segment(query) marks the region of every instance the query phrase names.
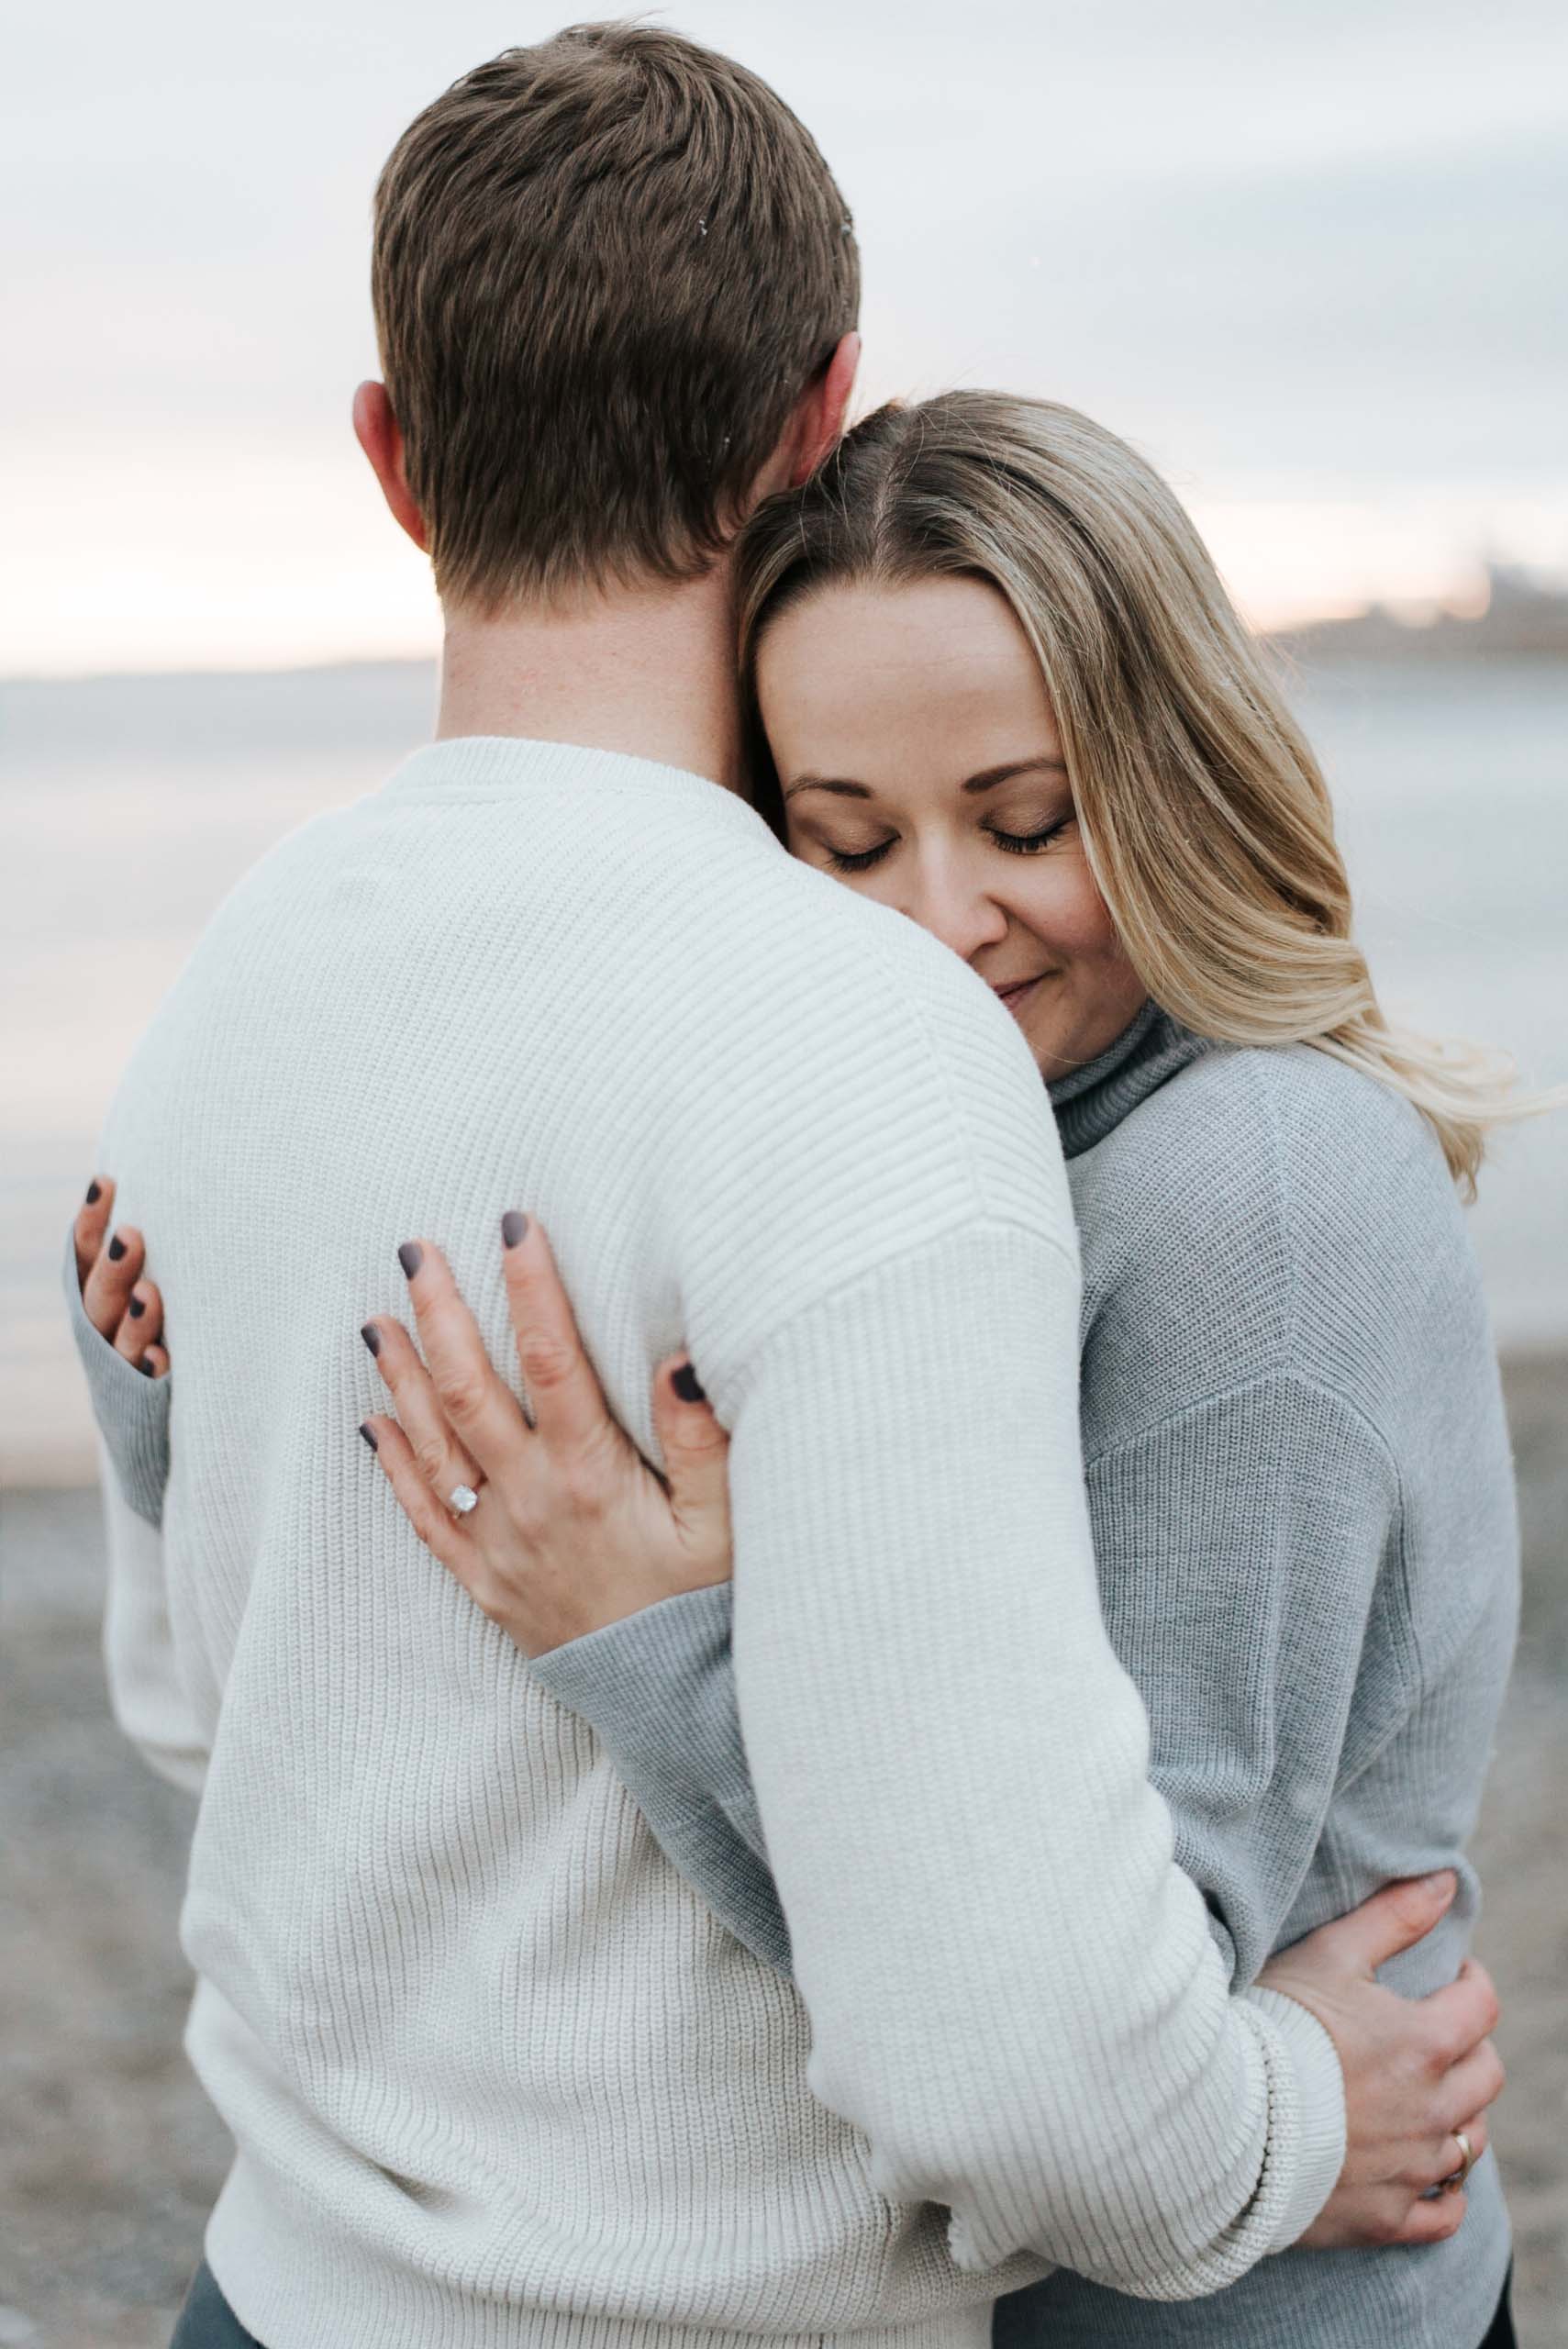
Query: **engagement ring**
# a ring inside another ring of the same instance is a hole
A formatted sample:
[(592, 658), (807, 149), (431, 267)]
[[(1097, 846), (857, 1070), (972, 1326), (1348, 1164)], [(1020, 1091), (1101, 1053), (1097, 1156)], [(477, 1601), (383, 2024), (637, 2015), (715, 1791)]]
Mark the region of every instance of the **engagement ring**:
[(448, 1497), (448, 1508), (455, 1517), (464, 1517), (478, 1506), (478, 1494), (474, 1489), (464, 1484), (460, 1483)]

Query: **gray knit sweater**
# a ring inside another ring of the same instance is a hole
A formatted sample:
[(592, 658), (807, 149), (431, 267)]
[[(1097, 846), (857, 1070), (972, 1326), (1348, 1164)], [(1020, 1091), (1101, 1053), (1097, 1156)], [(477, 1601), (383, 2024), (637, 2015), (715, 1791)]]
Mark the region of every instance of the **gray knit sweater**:
[[(1471, 1939), (1479, 1891), (1466, 1857), (1511, 1656), (1518, 1601), (1516, 1500), (1494, 1351), (1462, 1210), (1430, 1130), (1388, 1090), (1313, 1050), (1245, 1051), (1205, 1044), (1151, 1007), (1099, 1061), (1052, 1088), (1084, 1258), (1082, 1422), (1097, 1565), (1111, 1636), (1151, 1709), (1151, 1773), (1175, 1816), (1177, 1856), (1207, 1897), (1216, 1934), (1239, 1976), (1393, 1877), (1455, 1865), (1462, 1889), (1448, 1920), (1385, 1977), (1412, 1994), (1452, 1977)], [(1477, 2348), (1507, 2275), (1510, 2235), (1494, 2160), (1475, 2170), (1466, 2225), (1437, 2250), (1284, 2254), (1212, 2299), (1170, 2306), (1127, 2298), (1064, 2271), (998, 2304), (996, 2349), (1221, 2349)], [(670, 1853), (751, 1945), (787, 1966), (789, 1951), (748, 1787), (728, 1664), (725, 1592), (684, 1597), (540, 1659), (534, 1669), (607, 1741)]]
[[(1462, 1888), (1449, 1920), (1387, 1976), (1411, 1993), (1452, 1976), (1471, 1936), (1478, 1889), (1465, 1856), (1510, 1660), (1517, 1605), (1517, 1543), (1510, 1463), (1491, 1341), (1462, 1214), (1438, 1150), (1422, 1121), (1393, 1095), (1320, 1053), (1210, 1047), (1149, 1008), (1104, 1057), (1053, 1089), (1084, 1253), (1083, 1427), (1097, 1562), (1110, 1633), (1151, 1709), (1153, 1776), (1176, 1820), (1178, 1857), (1207, 1895), (1216, 1934), (1240, 1980), (1251, 1980), (1269, 1954), (1395, 1876), (1454, 1865)], [(784, 1971), (790, 1955), (741, 1748), (728, 1653), (728, 1590), (680, 1597), (540, 1659), (532, 1669), (607, 1745), (669, 1855), (744, 1942)], [(1477, 2349), (1507, 2268), (1509, 2230), (1491, 2157), (1473, 2175), (1470, 2214), (1458, 2238), (1435, 2251), (1280, 2254), (1216, 2298), (1175, 2306), (1129, 2299), (1063, 2271), (997, 2305), (996, 2341), (1010, 2349), (1234, 2343), (1237, 2349)], [(118, 1382), (121, 1464), (153, 1477), (162, 1388)]]

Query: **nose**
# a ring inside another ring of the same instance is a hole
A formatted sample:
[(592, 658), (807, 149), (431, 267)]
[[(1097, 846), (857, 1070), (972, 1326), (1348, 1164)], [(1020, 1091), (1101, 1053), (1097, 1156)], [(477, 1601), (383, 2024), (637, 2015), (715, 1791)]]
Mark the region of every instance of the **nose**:
[(966, 961), (973, 961), (982, 949), (1000, 942), (1007, 931), (1007, 914), (985, 890), (963, 875), (959, 860), (942, 859), (921, 863), (899, 908)]

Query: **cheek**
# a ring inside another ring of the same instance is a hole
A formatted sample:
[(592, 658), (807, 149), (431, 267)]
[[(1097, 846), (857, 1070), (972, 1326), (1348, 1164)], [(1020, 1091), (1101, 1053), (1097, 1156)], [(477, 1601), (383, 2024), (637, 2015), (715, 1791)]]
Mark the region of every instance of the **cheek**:
[(1080, 855), (1051, 860), (1049, 852), (1038, 861), (1039, 871), (1029, 869), (1012, 896), (1016, 915), (1063, 964), (1120, 964), (1124, 960), (1107, 908), (1096, 887), (1085, 860)]

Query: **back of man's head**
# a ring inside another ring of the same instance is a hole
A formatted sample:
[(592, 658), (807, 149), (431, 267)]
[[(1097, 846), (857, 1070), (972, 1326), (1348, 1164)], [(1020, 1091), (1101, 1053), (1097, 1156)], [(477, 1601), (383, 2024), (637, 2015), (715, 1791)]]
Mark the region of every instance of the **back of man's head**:
[(377, 189), (373, 289), (384, 376), (442, 596), (489, 612), (511, 601), (639, 578), (695, 576), (721, 546), (806, 386), (856, 322), (860, 271), (851, 219), (830, 173), (805, 128), (764, 83), (735, 63), (662, 28), (613, 23), (574, 27), (535, 47), (510, 50), (463, 77), (416, 118), (390, 156)]

